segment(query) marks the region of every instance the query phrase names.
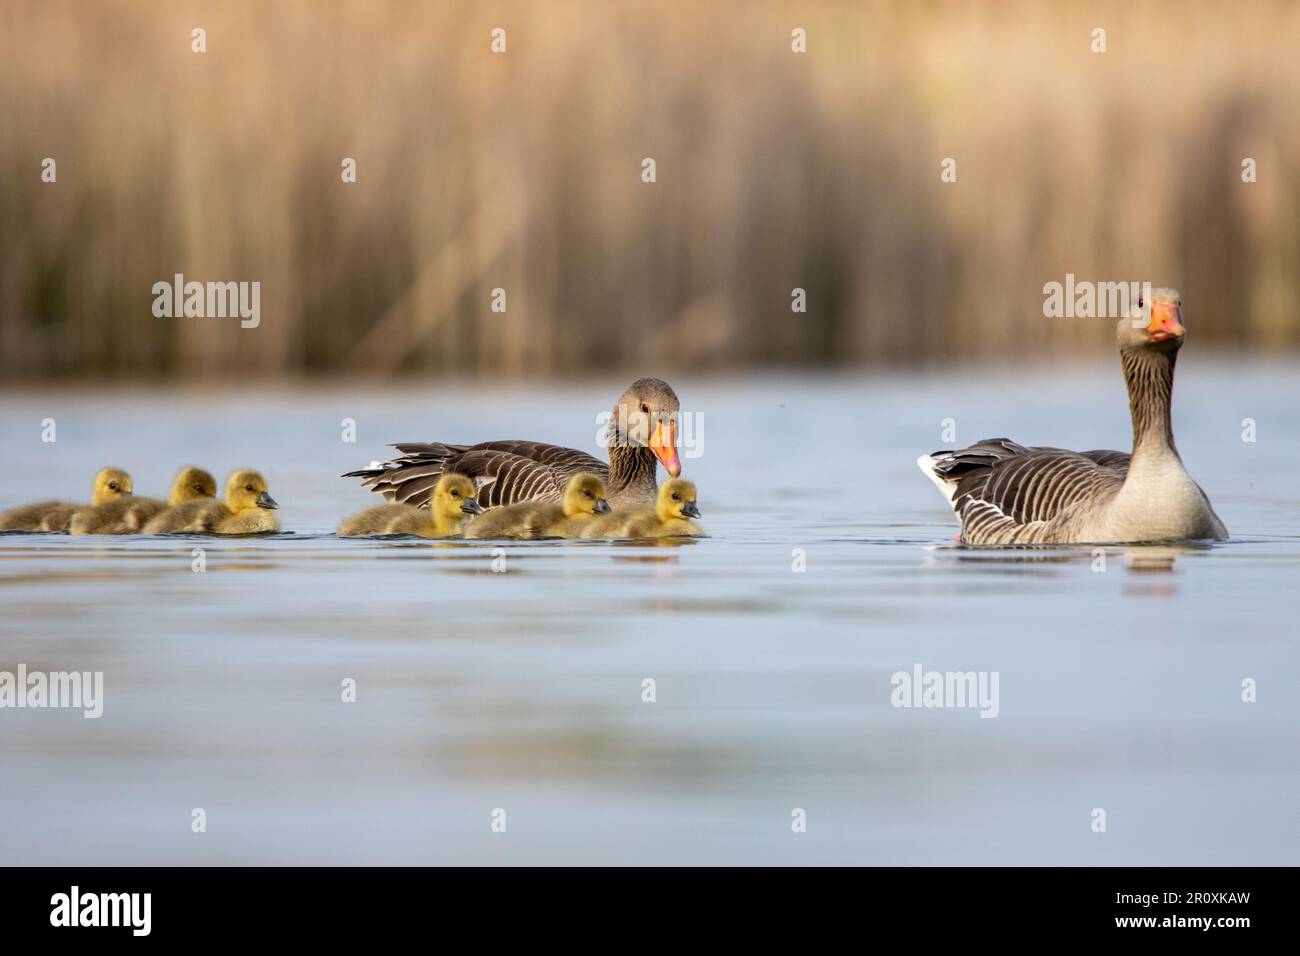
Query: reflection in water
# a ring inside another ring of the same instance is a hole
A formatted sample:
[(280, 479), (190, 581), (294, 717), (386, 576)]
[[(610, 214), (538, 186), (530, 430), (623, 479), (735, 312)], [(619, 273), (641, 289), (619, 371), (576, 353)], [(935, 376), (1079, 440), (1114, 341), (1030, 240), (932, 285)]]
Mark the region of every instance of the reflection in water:
[(1178, 557), (1194, 553), (1210, 551), (1212, 544), (1199, 542), (1145, 545), (1026, 546), (1022, 548), (994, 548), (947, 545), (932, 548), (930, 563), (952, 562), (958, 564), (969, 564), (1016, 573), (1047, 565), (1066, 565), (1089, 561), (1093, 572), (1105, 573), (1115, 559), (1127, 558), (1127, 569), (1131, 574), (1172, 573)]
[(1192, 552), (1197, 549), (1192, 545), (1169, 544), (1162, 545), (1133, 546), (1125, 551), (1129, 558), (1128, 572), (1139, 574), (1168, 574), (1174, 570), (1175, 562), (1178, 557)]

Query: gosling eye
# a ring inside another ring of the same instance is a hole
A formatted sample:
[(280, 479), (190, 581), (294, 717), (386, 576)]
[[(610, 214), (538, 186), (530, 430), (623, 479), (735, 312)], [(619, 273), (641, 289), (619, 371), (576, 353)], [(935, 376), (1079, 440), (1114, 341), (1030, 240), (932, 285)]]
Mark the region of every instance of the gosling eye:
[(118, 482), (110, 482), (108, 486), (110, 490), (114, 490), (114, 491), (118, 490)]
[(451, 495), (454, 498), (459, 498), (461, 494), (457, 491), (452, 490)]
[(249, 484), (245, 486), (245, 490), (251, 492), (254, 490), (253, 485)]
[(202, 486), (197, 484), (193, 486), (193, 490), (194, 490), (201, 493), (203, 490)]
[(680, 498), (679, 494), (675, 493), (671, 496), (674, 501), (680, 500)]

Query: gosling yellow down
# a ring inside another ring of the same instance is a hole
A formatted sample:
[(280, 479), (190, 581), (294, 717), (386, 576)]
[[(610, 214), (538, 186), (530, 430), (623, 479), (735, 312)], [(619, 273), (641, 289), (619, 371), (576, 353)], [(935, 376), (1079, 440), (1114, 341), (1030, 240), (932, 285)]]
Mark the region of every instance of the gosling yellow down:
[(474, 484), (465, 476), (458, 474), (442, 475), (437, 484), (428, 510), (401, 503), (375, 506), (351, 516), (342, 522), (337, 531), (338, 536), (365, 536), (387, 534), (410, 534), (428, 538), (444, 538), (460, 536), (467, 516), (483, 514), (483, 510), (476, 500)]
[(216, 481), (210, 473), (200, 468), (190, 466), (182, 469), (174, 480), (167, 501), (146, 497), (124, 496), (93, 507), (78, 510), (72, 517), (68, 529), (73, 534), (132, 534), (141, 532), (151, 520), (168, 509), (189, 501), (214, 499), (216, 492)]
[[(0, 514), (0, 530), (15, 530), (45, 532), (65, 532), (73, 515), (86, 506), (57, 501), (47, 501), (16, 508)], [(129, 474), (117, 468), (103, 468), (96, 475), (92, 489), (91, 506), (99, 506), (132, 493), (133, 485)]]
[(496, 508), (471, 521), (465, 530), (465, 538), (509, 538), (578, 537), (584, 526), (596, 517), (610, 512), (604, 483), (596, 474), (581, 472), (572, 477), (566, 487), (561, 504), (528, 502)]
[(267, 482), (259, 472), (242, 468), (232, 473), (227, 480), (224, 501), (209, 499), (189, 501), (167, 510), (150, 522), (144, 530), (151, 534), (180, 533), (229, 534), (233, 535), (275, 532), (280, 530), (278, 519), (272, 512), (279, 506), (268, 492)]
[(582, 533), (582, 537), (645, 538), (704, 535), (703, 528), (689, 519), (701, 517), (697, 503), (697, 492), (694, 484), (684, 479), (670, 479), (660, 486), (654, 508), (613, 513), (587, 526)]

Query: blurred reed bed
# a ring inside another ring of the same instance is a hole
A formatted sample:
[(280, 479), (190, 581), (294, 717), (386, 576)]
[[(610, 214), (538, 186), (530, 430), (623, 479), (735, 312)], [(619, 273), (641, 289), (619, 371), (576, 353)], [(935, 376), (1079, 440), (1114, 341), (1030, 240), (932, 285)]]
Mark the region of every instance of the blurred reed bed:
[[(0, 45), (0, 373), (5, 379), (266, 376), (322, 373), (556, 375), (597, 370), (961, 361), (1110, 348), (1109, 322), (1042, 318), (1042, 284), (1065, 277), (1178, 285), (1196, 342), (1225, 350), (1292, 348), (1300, 341), (1300, 8), (1293, 4), (767, 3), (164, 2), (9, 0)], [(261, 281), (261, 328), (241, 331), (236, 320), (153, 317), (151, 285), (180, 272), (188, 279)], [(508, 30), (507, 55), (488, 51), (493, 26)], [(808, 54), (790, 52), (791, 28), (808, 30)], [(342, 158), (358, 160), (359, 183), (340, 182)], [(40, 162), (57, 158), (58, 185), (40, 182)], [(807, 289), (808, 313), (791, 314), (792, 288)], [(956, 158), (958, 182), (940, 183), (939, 162)], [(206, 28), (208, 52), (190, 52), (192, 27)], [(1106, 28), (1108, 52), (1091, 53), (1090, 30)], [(1257, 159), (1258, 183), (1242, 184), (1240, 161)], [(492, 288), (507, 289), (507, 313), (489, 311)], [(641, 158), (656, 159), (658, 182), (641, 183)]]

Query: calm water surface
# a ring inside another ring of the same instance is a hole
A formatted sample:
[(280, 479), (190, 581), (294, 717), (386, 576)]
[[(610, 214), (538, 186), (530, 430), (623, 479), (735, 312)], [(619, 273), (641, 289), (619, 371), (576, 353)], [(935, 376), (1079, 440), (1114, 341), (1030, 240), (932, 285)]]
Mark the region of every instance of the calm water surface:
[[(941, 445), (941, 420), (953, 417), (960, 443), (994, 435), (1077, 448), (1127, 447), (1127, 409), (1114, 367), (941, 376), (674, 380), (686, 408), (703, 414), (700, 456), (683, 461), (699, 488), (709, 539), (677, 545), (337, 540), (331, 528), (373, 498), (339, 473), (385, 456), (388, 441), (530, 437), (597, 450), (595, 419), (626, 382), (551, 388), (329, 389), (6, 393), (0, 435), (5, 467), (0, 508), (57, 495), (84, 500), (95, 468), (114, 463), (133, 472), (138, 493), (162, 495), (176, 467), (192, 461), (220, 474), (247, 464), (265, 471), (287, 534), (263, 539), (82, 538), (0, 534), (0, 669), (103, 671), (104, 717), (92, 721), (71, 710), (0, 710), (0, 863), (84, 863), (1300, 863), (1296, 592), (1300, 581), (1300, 438), (1295, 413), (1300, 366), (1198, 361), (1190, 353), (1180, 368), (1174, 415), (1180, 450), (1234, 536), (1228, 544), (1106, 549), (1104, 571), (1090, 549), (990, 551), (954, 547), (955, 521), (913, 459)], [(892, 708), (890, 676), (919, 664), (928, 670), (999, 672), (999, 713)], [(41, 419), (57, 420), (57, 443), (40, 443)], [(340, 441), (342, 418), (357, 420), (356, 444)], [(207, 833), (191, 833), (191, 810), (206, 810)], [(206, 548), (207, 573), (192, 572), (192, 548)], [(1241, 702), (1244, 678), (1257, 681), (1258, 702)], [(807, 833), (791, 832), (793, 809), (807, 811)], [(1093, 807), (1107, 811), (1106, 833), (1091, 831)], [(357, 681), (357, 702), (340, 701), (343, 679)], [(493, 809), (506, 810), (506, 833), (490, 831)], [(1257, 441), (1242, 442), (1242, 419), (1256, 421)], [(642, 702), (644, 679), (655, 680), (656, 702)]]

